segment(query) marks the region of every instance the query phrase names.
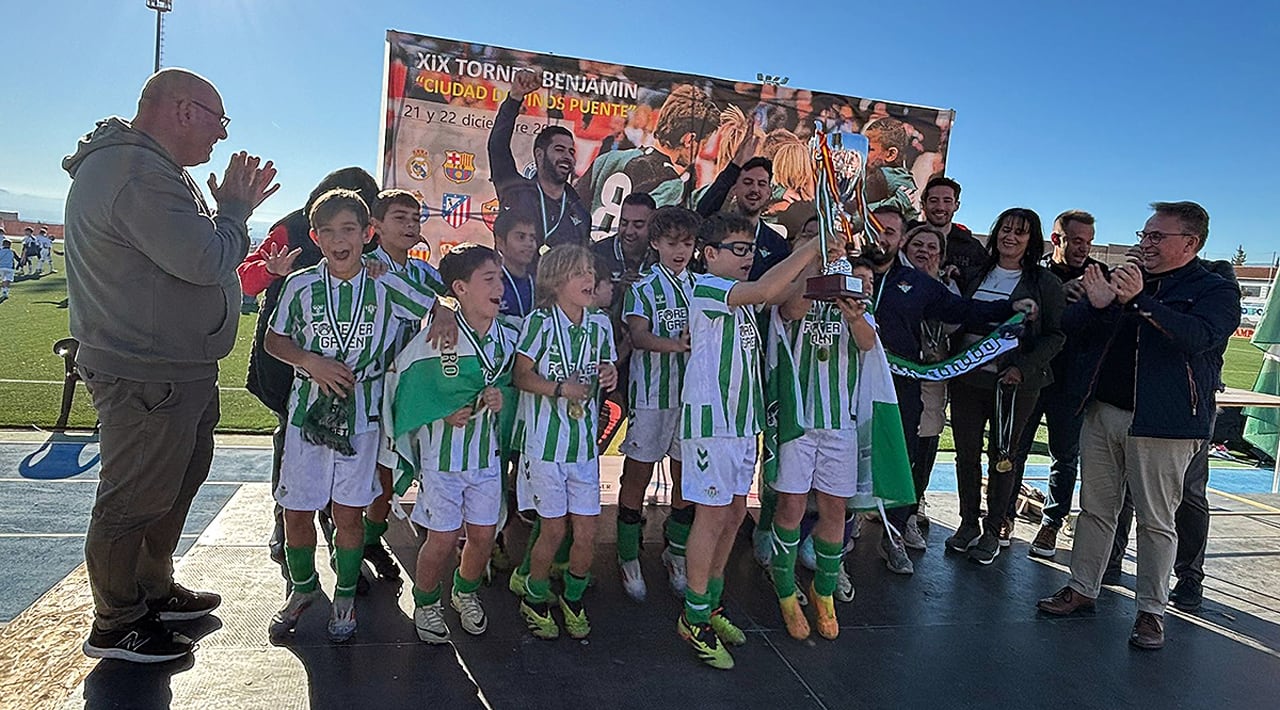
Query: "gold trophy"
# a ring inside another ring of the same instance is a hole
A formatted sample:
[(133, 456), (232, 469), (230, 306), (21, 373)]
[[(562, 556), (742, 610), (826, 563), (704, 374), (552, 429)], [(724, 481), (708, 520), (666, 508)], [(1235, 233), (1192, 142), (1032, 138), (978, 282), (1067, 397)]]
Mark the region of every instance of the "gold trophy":
[(851, 133), (826, 133), (819, 121), (815, 126), (815, 133), (810, 142), (811, 156), (815, 173), (815, 206), (819, 224), (819, 236), (823, 244), (824, 262), (821, 275), (808, 278), (804, 297), (813, 300), (833, 301), (839, 298), (864, 299), (861, 280), (852, 275), (852, 267), (846, 257), (825, 261), (832, 240), (838, 240), (860, 252), (865, 242), (873, 237), (874, 223), (869, 223), (863, 191), (868, 145), (865, 135)]

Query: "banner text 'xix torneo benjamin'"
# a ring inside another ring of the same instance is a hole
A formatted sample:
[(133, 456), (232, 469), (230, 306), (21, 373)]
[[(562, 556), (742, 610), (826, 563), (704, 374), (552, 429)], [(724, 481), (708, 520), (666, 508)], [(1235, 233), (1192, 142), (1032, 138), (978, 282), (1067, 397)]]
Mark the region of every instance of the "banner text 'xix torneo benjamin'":
[(596, 239), (615, 231), (621, 201), (632, 191), (649, 192), (659, 204), (693, 205), (732, 157), (750, 121), (765, 135), (760, 152), (774, 163), (773, 199), (765, 215), (787, 233), (796, 232), (812, 212), (814, 182), (807, 144), (817, 121), (829, 132), (863, 132), (871, 143), (865, 196), (871, 206), (894, 201), (912, 218), (919, 213), (919, 189), (930, 177), (942, 174), (954, 111), (770, 85), (732, 81), (388, 31), (385, 79), (385, 126), (380, 166), (383, 185), (413, 190), (423, 203), (423, 230), (433, 263), (449, 246), (469, 240), (490, 245), (492, 221), (499, 208), (489, 171), (486, 146), (497, 108), (506, 97), (513, 73), (530, 67), (541, 74), (543, 90), (527, 96), (510, 145), (517, 163), (531, 175), (533, 138), (548, 125), (563, 125), (573, 132), (576, 142), (575, 187), (590, 213)]

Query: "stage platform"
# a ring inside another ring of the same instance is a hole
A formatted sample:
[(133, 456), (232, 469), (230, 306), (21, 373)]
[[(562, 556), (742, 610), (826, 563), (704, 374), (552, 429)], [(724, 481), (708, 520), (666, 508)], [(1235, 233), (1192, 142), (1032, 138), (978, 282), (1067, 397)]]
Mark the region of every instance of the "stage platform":
[[(177, 579), (188, 586), (219, 591), (225, 600), (215, 615), (185, 627), (200, 643), (192, 659), (152, 667), (87, 659), (78, 650), (90, 622), (91, 602), (78, 556), (96, 475), (95, 443), (72, 436), (51, 442), (26, 436), (0, 442), (0, 546), (9, 565), (1, 598), (18, 600), (0, 637), (0, 706), (19, 708), (346, 708), (353, 707), (526, 708), (984, 708), (1005, 706), (1057, 708), (1273, 708), (1280, 695), (1280, 496), (1212, 492), (1213, 522), (1208, 553), (1205, 606), (1193, 615), (1169, 609), (1165, 650), (1138, 652), (1125, 643), (1134, 618), (1132, 548), (1122, 586), (1106, 587), (1095, 614), (1062, 620), (1039, 617), (1033, 603), (1064, 584), (1071, 540), (1063, 537), (1056, 561), (1028, 559), (1027, 544), (1037, 526), (1020, 522), (1014, 543), (988, 568), (943, 551), (942, 541), (956, 524), (954, 492), (930, 493), (933, 522), (929, 550), (914, 554), (915, 576), (889, 574), (875, 550), (882, 528), (869, 523), (847, 561), (857, 592), (852, 604), (839, 604), (840, 639), (794, 642), (783, 629), (771, 588), (743, 539), (731, 561), (725, 596), (726, 611), (749, 633), (747, 646), (733, 651), (739, 667), (726, 673), (700, 666), (673, 630), (681, 602), (668, 591), (658, 555), (663, 507), (649, 508), (643, 564), (650, 595), (644, 604), (633, 603), (619, 587), (613, 544), (613, 507), (604, 509), (596, 566), (597, 582), (584, 598), (594, 627), (588, 641), (538, 641), (525, 631), (503, 576), (480, 592), (490, 621), (485, 637), (468, 637), (448, 610), (454, 643), (436, 648), (416, 641), (408, 586), (380, 580), (356, 603), (360, 628), (352, 642), (335, 647), (325, 639), (328, 602), (312, 607), (289, 643), (274, 646), (267, 637), (267, 621), (283, 599), (284, 583), (265, 551), (271, 505), (263, 440), (221, 441), (211, 478), (193, 510), (178, 565)], [(417, 542), (408, 524), (396, 520), (389, 535), (396, 558), (411, 569)], [(322, 569), (323, 588), (332, 591), (332, 575)], [(609, 459), (606, 478), (619, 462)]]

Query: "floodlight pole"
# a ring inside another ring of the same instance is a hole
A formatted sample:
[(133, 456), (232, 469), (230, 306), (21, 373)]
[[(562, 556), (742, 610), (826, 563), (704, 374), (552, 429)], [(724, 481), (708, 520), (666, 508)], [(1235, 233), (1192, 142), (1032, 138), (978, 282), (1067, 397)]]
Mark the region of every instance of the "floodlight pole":
[(160, 71), (162, 38), (163, 14), (172, 11), (173, 0), (146, 0), (146, 6), (156, 11), (156, 30), (154, 64), (154, 72)]

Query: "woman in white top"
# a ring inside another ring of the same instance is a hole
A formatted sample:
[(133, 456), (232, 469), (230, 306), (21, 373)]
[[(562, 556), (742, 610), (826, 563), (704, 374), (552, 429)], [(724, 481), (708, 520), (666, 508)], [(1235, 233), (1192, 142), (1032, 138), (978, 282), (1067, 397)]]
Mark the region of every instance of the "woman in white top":
[[(1022, 207), (1005, 210), (995, 221), (988, 244), (989, 261), (969, 280), (965, 295), (977, 300), (1034, 299), (1038, 306), (1037, 318), (1029, 319), (1018, 338), (1018, 346), (980, 369), (950, 381), (951, 417), (956, 450), (956, 467), (962, 524), (946, 544), (949, 550), (967, 553), (976, 563), (990, 564), (1012, 537), (1012, 523), (1005, 515), (1014, 492), (1016, 466), (1027, 454), (1016, 447), (1040, 389), (1053, 380), (1049, 362), (1066, 340), (1059, 324), (1065, 301), (1060, 280), (1039, 264), (1045, 247), (1040, 218), (1034, 211)], [(991, 332), (998, 323), (969, 324), (952, 339), (957, 349), (964, 349)], [(988, 422), (991, 428), (987, 440), (988, 461), (987, 514), (979, 531), (982, 475), (981, 456)]]

